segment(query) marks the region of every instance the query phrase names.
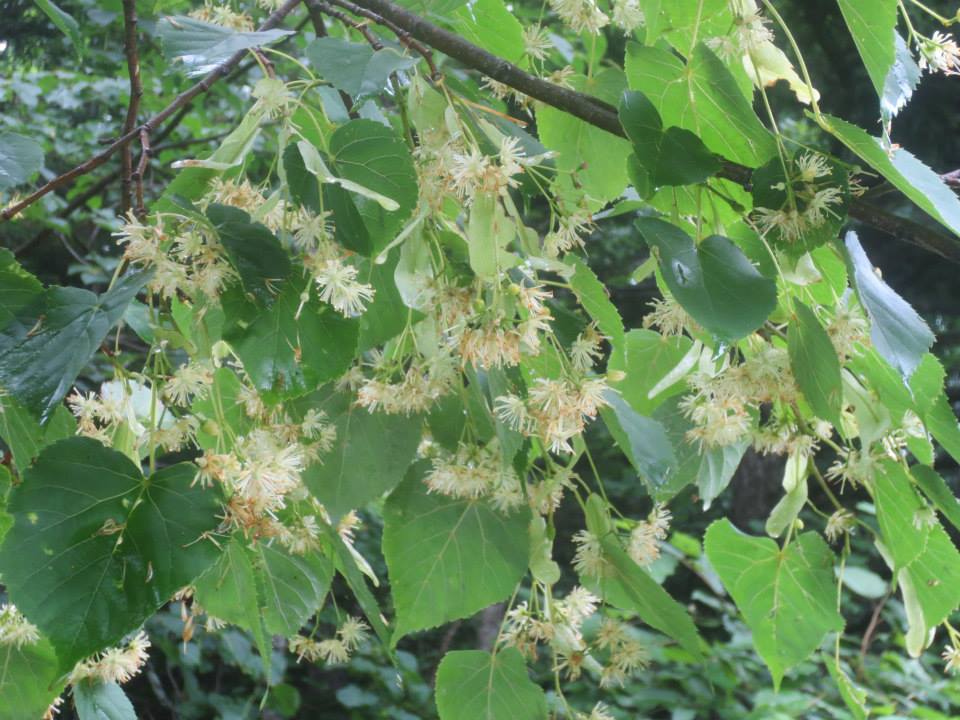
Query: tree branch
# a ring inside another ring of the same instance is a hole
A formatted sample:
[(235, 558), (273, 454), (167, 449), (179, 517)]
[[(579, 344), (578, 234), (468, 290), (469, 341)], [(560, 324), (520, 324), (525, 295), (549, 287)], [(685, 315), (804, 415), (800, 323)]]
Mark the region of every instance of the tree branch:
[[(122, 133), (127, 135), (135, 128), (141, 99), (143, 92), (140, 69), (137, 34), (137, 20), (135, 0), (123, 0), (124, 30), (124, 44), (130, 87), (130, 92), (127, 111)], [(121, 206), (124, 213), (131, 207), (133, 175), (132, 150), (129, 144), (123, 146), (121, 152)], [(142, 197), (142, 185), (137, 191)]]
[[(566, 112), (590, 124), (620, 137), (626, 137), (620, 124), (616, 108), (592, 96), (564, 88), (530, 74), (513, 64), (486, 51), (461, 37), (438, 26), (388, 0), (329, 0), (342, 7), (353, 5), (380, 18), (407, 33), (413, 38), (484, 74), (493, 79), (546, 104)], [(960, 242), (950, 236), (857, 198), (851, 205), (850, 216), (897, 238), (939, 255), (953, 262), (960, 263)], [(745, 186), (751, 183), (753, 169), (725, 160), (719, 176)]]
[[(0, 220), (7, 221), (52, 191), (101, 166), (115, 154), (131, 142), (142, 137), (141, 131), (145, 129), (148, 133), (180, 110), (198, 96), (208, 91), (212, 85), (232, 71), (246, 55), (247, 50), (239, 51), (214, 69), (200, 81), (176, 97), (169, 105), (137, 127), (125, 133), (109, 145), (106, 149), (79, 165), (47, 183), (19, 202), (12, 205), (0, 213)], [(302, 0), (287, 0), (280, 8), (270, 15), (258, 29), (260, 31), (271, 29), (279, 25), (285, 17), (300, 5)]]

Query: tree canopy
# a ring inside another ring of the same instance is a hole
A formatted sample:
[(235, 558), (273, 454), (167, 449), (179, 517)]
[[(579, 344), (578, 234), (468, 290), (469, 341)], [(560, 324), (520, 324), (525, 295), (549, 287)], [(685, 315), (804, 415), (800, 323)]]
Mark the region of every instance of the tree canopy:
[[(956, 494), (960, 436), (948, 379), (956, 357), (955, 267), (960, 263), (960, 210), (956, 105), (960, 50), (949, 31), (960, 11), (917, 0), (546, 0), (264, 0), (223, 3), (15, 0), (0, 39), (0, 267), (0, 653), (0, 719), (158, 717), (438, 717), (442, 720), (608, 720), (629, 717), (952, 717), (959, 712), (960, 634), (950, 623), (960, 602), (960, 507)], [(204, 653), (226, 657), (238, 673), (212, 678)]]

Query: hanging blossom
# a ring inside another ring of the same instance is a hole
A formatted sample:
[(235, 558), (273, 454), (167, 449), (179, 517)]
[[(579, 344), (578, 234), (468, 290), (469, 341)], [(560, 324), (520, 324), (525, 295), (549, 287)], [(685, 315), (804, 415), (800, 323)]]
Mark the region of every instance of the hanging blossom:
[(2, 604), (0, 608), (0, 646), (12, 646), (19, 649), (27, 645), (33, 645), (39, 641), (40, 637), (38, 628), (27, 620), (13, 604)]
[(944, 671), (946, 673), (956, 675), (960, 674), (960, 648), (953, 645), (946, 645), (941, 656), (945, 664)]
[(576, 34), (586, 32), (594, 35), (598, 34), (602, 28), (609, 24), (609, 18), (598, 6), (594, 0), (549, 0), (550, 7), (554, 10), (563, 22), (569, 26)]
[(529, 57), (535, 60), (545, 61), (550, 51), (555, 47), (550, 37), (550, 33), (549, 29), (537, 24), (525, 26), (522, 34), (525, 54)]
[[(432, 356), (412, 358), (405, 369), (395, 370), (390, 366), (395, 364), (379, 355), (379, 361), (373, 364), (374, 378), (361, 377), (357, 384), (357, 405), (364, 407), (371, 412), (379, 411), (388, 414), (402, 414), (406, 415), (428, 411), (437, 400), (447, 394), (459, 378), (455, 359), (444, 347)], [(398, 372), (401, 376), (398, 381), (395, 376)]]
[(123, 684), (139, 674), (148, 659), (148, 650), (151, 644), (147, 636), (143, 631), (139, 631), (126, 645), (107, 649), (77, 664), (69, 675), (69, 682), (74, 685), (83, 680), (93, 680), (101, 682)]
[(851, 533), (855, 527), (856, 521), (854, 514), (846, 509), (839, 509), (832, 514), (828, 519), (825, 527), (824, 534), (827, 539), (830, 543), (834, 543), (846, 535)]
[(519, 185), (519, 181), (516, 176), (522, 173), (527, 165), (541, 158), (528, 158), (520, 145), (517, 137), (502, 137), (496, 158), (485, 155), (478, 147), (474, 146), (463, 152), (457, 152), (452, 155), (449, 176), (450, 189), (459, 198), (469, 203), (478, 193), (489, 194), (500, 194)]
[(319, 300), (329, 304), (338, 312), (348, 319), (362, 314), (366, 308), (366, 304), (372, 301), (376, 291), (371, 285), (357, 281), (358, 269), (340, 258), (323, 258), (317, 254), (315, 262), (310, 264), (314, 279), (320, 289)]
[(249, 32), (255, 29), (254, 23), (251, 17), (243, 13), (237, 13), (227, 4), (205, 0), (203, 7), (190, 11), (189, 16), (198, 20), (242, 32)]
[(604, 395), (609, 390), (603, 378), (585, 378), (576, 382), (570, 380), (537, 378), (530, 388), (526, 399), (510, 394), (496, 397), (494, 408), (499, 419), (516, 431), (526, 436), (535, 436), (540, 438), (551, 452), (565, 454), (573, 452), (571, 440), (583, 432), (587, 422), (595, 418), (600, 409), (609, 404)]
[(946, 75), (960, 75), (960, 49), (952, 35), (936, 31), (931, 38), (919, 38), (918, 45), (920, 53), (920, 67), (931, 72), (941, 72)]
[(432, 468), (423, 479), (429, 491), (455, 498), (466, 499), (489, 497), (493, 506), (502, 511), (506, 512), (523, 505), (525, 501), (519, 479), (511, 466), (505, 469), (498, 441), (494, 439), (484, 446), (460, 442), (455, 453), (441, 452), (432, 459)]
[(597, 648), (608, 653), (608, 659), (601, 673), (600, 687), (622, 686), (639, 671), (649, 667), (650, 658), (647, 649), (637, 638), (632, 635), (628, 626), (619, 621), (608, 618), (601, 623), (594, 643)]
[(660, 557), (660, 543), (667, 538), (672, 513), (660, 503), (654, 506), (646, 520), (638, 523), (631, 532), (628, 547), (628, 554), (640, 567), (648, 567)]
[(627, 34), (631, 34), (635, 29), (644, 23), (644, 13), (640, 7), (639, 0), (613, 0), (612, 19), (613, 24), (622, 30)]
[(828, 184), (833, 170), (822, 156), (807, 153), (799, 156), (794, 162), (793, 170), (788, 179), (792, 193), (781, 208), (755, 208), (754, 219), (761, 234), (765, 235), (774, 230), (778, 231), (780, 238), (788, 244), (801, 240), (806, 233), (821, 226), (831, 218), (839, 218), (838, 210), (844, 199), (842, 188)]
[(352, 654), (367, 641), (369, 626), (359, 618), (349, 616), (340, 626), (333, 637), (320, 640), (302, 635), (297, 635), (289, 639), (288, 643), (290, 651), (297, 656), (297, 663), (305, 659), (309, 662), (315, 663), (321, 661), (329, 665), (339, 665), (348, 662)]

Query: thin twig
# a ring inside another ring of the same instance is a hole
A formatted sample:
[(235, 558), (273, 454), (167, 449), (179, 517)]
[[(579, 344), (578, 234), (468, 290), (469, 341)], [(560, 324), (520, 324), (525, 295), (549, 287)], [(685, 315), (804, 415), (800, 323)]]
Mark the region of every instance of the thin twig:
[(861, 678), (863, 673), (865, 664), (865, 659), (879, 623), (881, 613), (891, 594), (889, 590), (878, 602), (875, 606), (872, 615), (861, 642), (860, 651), (860, 661), (859, 665)]
[[(305, 0), (310, 20), (313, 26), (315, 34), (319, 38), (328, 36), (324, 20), (323, 11), (318, 0)], [(360, 116), (353, 107), (353, 100), (348, 93), (341, 89), (337, 90), (350, 119), (356, 119)]]
[(324, 13), (339, 20), (360, 33), (372, 48), (376, 51), (384, 47), (379, 38), (373, 33), (365, 22), (358, 21), (327, 3), (314, 0), (317, 7)]
[[(208, 74), (200, 81), (179, 95), (162, 110), (141, 125), (126, 133), (114, 141), (104, 150), (77, 166), (47, 183), (22, 200), (0, 212), (0, 220), (8, 220), (49, 193), (61, 187), (101, 166), (117, 152), (131, 142), (141, 137), (140, 129), (153, 130), (198, 96), (209, 91), (213, 84), (224, 77), (234, 69), (248, 53), (245, 49), (236, 53)], [(280, 24), (282, 20), (300, 4), (302, 0), (288, 0), (281, 7), (267, 18), (257, 31), (270, 30)]]
[(141, 155), (133, 177), (134, 184), (136, 191), (136, 213), (138, 218), (142, 219), (146, 217), (146, 212), (144, 200), (143, 185), (144, 178), (151, 152), (149, 130), (145, 127), (141, 127), (140, 132)]
[(398, 39), (404, 45), (422, 56), (430, 68), (432, 81), (438, 82), (442, 79), (442, 75), (436, 67), (432, 52), (429, 48), (418, 41), (408, 32), (401, 27), (375, 13), (348, 0), (329, 0), (332, 4), (337, 5), (356, 15), (366, 18), (389, 29)]
[[(124, 45), (130, 85), (128, 106), (123, 128), (124, 136), (132, 131), (136, 126), (140, 103), (143, 91), (140, 69), (137, 35), (137, 20), (135, 0), (123, 0), (124, 30)], [(121, 175), (122, 179), (121, 200), (122, 213), (124, 213), (131, 207), (131, 187), (133, 180), (132, 148), (126, 143), (121, 149)], [(137, 191), (142, 196), (142, 187)]]

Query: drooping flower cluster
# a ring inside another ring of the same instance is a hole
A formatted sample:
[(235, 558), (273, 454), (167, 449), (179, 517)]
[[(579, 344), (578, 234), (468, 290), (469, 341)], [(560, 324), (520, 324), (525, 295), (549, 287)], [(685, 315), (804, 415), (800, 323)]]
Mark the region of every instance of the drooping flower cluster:
[(595, 418), (600, 409), (608, 404), (605, 394), (608, 390), (605, 379), (598, 377), (580, 379), (578, 383), (572, 380), (537, 378), (529, 389), (526, 399), (512, 394), (496, 397), (495, 410), (499, 419), (516, 431), (528, 437), (538, 437), (551, 452), (568, 454), (574, 451), (570, 441), (584, 431), (587, 422)]
[(831, 218), (839, 218), (844, 197), (842, 189), (831, 182), (833, 170), (824, 156), (806, 152), (798, 156), (793, 163), (792, 171), (784, 187), (788, 198), (780, 208), (755, 207), (754, 219), (760, 233), (764, 235), (776, 231), (780, 239), (789, 244), (798, 242), (809, 232), (824, 225)]
[(0, 608), (0, 646), (12, 646), (19, 649), (26, 645), (32, 645), (39, 641), (40, 636), (38, 628), (27, 620), (17, 609), (14, 604), (2, 604)]
[(102, 384), (99, 393), (75, 391), (67, 398), (67, 403), (78, 422), (77, 434), (95, 439), (106, 445), (111, 445), (118, 432), (128, 433), (132, 437), (135, 450), (142, 454), (158, 448), (168, 452), (179, 450), (188, 444), (193, 438), (197, 428), (196, 419), (189, 415), (177, 417), (159, 400), (158, 394), (139, 379), (131, 378), (124, 380), (112, 380)]
[(487, 496), (493, 505), (504, 512), (520, 506), (525, 502), (518, 477), (512, 467), (505, 467), (498, 442), (492, 439), (487, 445), (460, 443), (455, 453), (439, 452), (432, 460), (432, 468), (423, 479), (430, 491), (451, 497), (474, 499)]
[(350, 616), (339, 627), (333, 637), (317, 640), (311, 636), (297, 635), (289, 639), (289, 647), (291, 652), (296, 655), (298, 663), (304, 659), (313, 664), (321, 661), (329, 665), (340, 665), (348, 662), (352, 654), (367, 641), (367, 635), (369, 628), (365, 622), (358, 618)]
[(77, 664), (69, 675), (69, 683), (76, 684), (85, 680), (93, 680), (102, 682), (123, 684), (139, 674), (148, 659), (148, 650), (151, 644), (146, 634), (142, 631), (138, 631), (125, 645), (109, 648)]
[(450, 392), (460, 377), (455, 358), (443, 349), (428, 357), (417, 356), (402, 363), (377, 352), (371, 365), (373, 377), (358, 376), (357, 404), (373, 412), (408, 415), (428, 411), (436, 401)]
[(640, 567), (647, 567), (660, 557), (660, 543), (666, 539), (672, 514), (661, 504), (656, 504), (645, 521), (639, 521), (631, 532), (628, 545), (628, 554)]

